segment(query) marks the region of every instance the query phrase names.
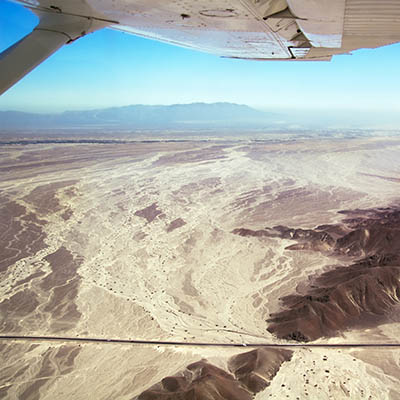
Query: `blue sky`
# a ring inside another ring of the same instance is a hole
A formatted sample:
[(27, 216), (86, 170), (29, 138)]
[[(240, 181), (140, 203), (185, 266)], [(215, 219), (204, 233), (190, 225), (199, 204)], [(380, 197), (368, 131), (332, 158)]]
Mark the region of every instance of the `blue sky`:
[[(400, 44), (373, 50), (360, 50), (351, 55), (336, 56), (331, 63), (317, 62), (260, 62), (226, 59), (141, 38), (125, 33), (105, 29), (89, 35), (63, 48), (47, 60), (0, 98), (0, 110), (15, 110), (41, 112), (56, 112), (75, 109), (89, 109), (132, 104), (163, 104), (226, 101), (250, 105), (261, 109), (320, 110), (340, 110), (400, 112), (400, 82), (398, 69), (400, 64)], [(0, 0), (0, 52), (31, 31), (37, 22), (36, 17), (23, 7), (4, 0)]]

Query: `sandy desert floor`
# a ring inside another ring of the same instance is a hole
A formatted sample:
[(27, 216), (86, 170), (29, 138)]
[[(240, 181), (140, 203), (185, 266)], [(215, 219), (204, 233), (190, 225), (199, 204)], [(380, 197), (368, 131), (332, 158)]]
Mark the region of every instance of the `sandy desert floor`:
[[(390, 209), (390, 216), (400, 209), (400, 138), (383, 136), (378, 138), (345, 139), (341, 138), (254, 142), (250, 141), (191, 141), (109, 144), (51, 144), (9, 145), (0, 147), (0, 336), (18, 335), (129, 339), (236, 344), (248, 344), (248, 348), (166, 345), (23, 341), (0, 340), (0, 399), (185, 399), (191, 389), (197, 399), (234, 399), (220, 388), (236, 387), (237, 399), (400, 399), (400, 348), (288, 348), (280, 353), (252, 353), (251, 343), (300, 344), (271, 328), (271, 315), (284, 315), (286, 296), (302, 296), (312, 302), (310, 289), (320, 275), (384, 253), (399, 255), (397, 223), (371, 244), (376, 228), (365, 228), (366, 220), (386, 224), (374, 210)], [(392, 275), (381, 283), (383, 299), (369, 288), (381, 278), (367, 276), (361, 301), (351, 290), (353, 283), (339, 282), (344, 297), (358, 309), (356, 314), (344, 309), (340, 299), (325, 306), (340, 307), (345, 318), (333, 328), (306, 338), (309, 343), (400, 343), (400, 275), (396, 275), (400, 258), (388, 264)], [(342, 247), (298, 247), (297, 235), (253, 234), (278, 226), (314, 231), (319, 226), (335, 227), (342, 235), (362, 231), (363, 236)], [(219, 369), (202, 378), (203, 365), (186, 368), (200, 361)], [(358, 213), (349, 226), (343, 209)], [(247, 365), (247, 377), (242, 379), (235, 365)], [(201, 385), (183, 379), (197, 371)], [(261, 387), (253, 391), (248, 375)], [(251, 353), (245, 361), (237, 356), (243, 353)], [(318, 326), (333, 322), (319, 318)], [(355, 243), (362, 249), (354, 253)], [(182, 380), (164, 377), (183, 376)]]

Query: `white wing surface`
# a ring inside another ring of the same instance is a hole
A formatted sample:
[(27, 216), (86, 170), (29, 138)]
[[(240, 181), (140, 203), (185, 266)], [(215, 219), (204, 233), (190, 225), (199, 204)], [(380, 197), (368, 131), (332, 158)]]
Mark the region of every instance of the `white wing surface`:
[(332, 55), (347, 53), (358, 48), (374, 48), (400, 41), (400, 1), (388, 0), (22, 0), (17, 1), (39, 15), (40, 23), (33, 33), (0, 55), (0, 94), (6, 90), (61, 46), (88, 33), (106, 26), (145, 37), (226, 57), (257, 60), (330, 60)]

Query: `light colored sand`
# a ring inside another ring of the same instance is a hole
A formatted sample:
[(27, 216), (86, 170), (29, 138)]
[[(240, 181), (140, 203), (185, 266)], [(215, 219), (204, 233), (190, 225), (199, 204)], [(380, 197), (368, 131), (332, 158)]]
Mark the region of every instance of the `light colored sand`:
[[(342, 219), (337, 210), (383, 206), (399, 199), (400, 183), (393, 179), (400, 177), (400, 140), (383, 138), (351, 140), (314, 140), (284, 144), (226, 144), (217, 150), (209, 143), (113, 146), (64, 145), (67, 156), (60, 158), (61, 146), (53, 155), (51, 146), (31, 146), (12, 148), (1, 166), (27, 165), (26, 169), (11, 169), (0, 183), (0, 190), (35, 213), (35, 206), (23, 199), (38, 186), (52, 182), (76, 180), (75, 184), (56, 192), (61, 209), (45, 215), (46, 248), (31, 256), (20, 260), (1, 277), (1, 299), (5, 300), (23, 288), (15, 286), (16, 279), (26, 278), (39, 269), (48, 274), (50, 268), (44, 258), (62, 246), (81, 258), (79, 293), (75, 301), (81, 316), (77, 324), (61, 333), (83, 336), (223, 342), (279, 341), (266, 331), (268, 315), (280, 308), (279, 297), (303, 290), (310, 276), (330, 268), (339, 261), (318, 253), (284, 250), (292, 242), (288, 240), (241, 237), (230, 232), (236, 228), (260, 229), (280, 224), (308, 228)], [(189, 363), (205, 357), (224, 364), (218, 350), (161, 350), (100, 346), (96, 348), (87, 346), (76, 356), (73, 372), (56, 379), (54, 384), (42, 386), (43, 398), (83, 398), (92, 390), (99, 398), (130, 398), (167, 375), (172, 375)], [(346, 388), (350, 388), (350, 398), (391, 398), (398, 382), (395, 378), (387, 378), (377, 360), (373, 364), (361, 357), (355, 363), (348, 353), (329, 352), (330, 384), (322, 388), (325, 377), (322, 367), (315, 375), (310, 371), (314, 364), (319, 368), (320, 351), (299, 351), (292, 362), (286, 364), (269, 389), (258, 395), (256, 399), (285, 398), (291, 386), (290, 398), (346, 398)], [(397, 341), (399, 321), (395, 320), (366, 332), (354, 330), (324, 341)], [(21, 320), (22, 333), (51, 335), (50, 317), (39, 308)], [(151, 222), (135, 214), (154, 203), (162, 213)], [(29, 166), (29, 157), (41, 155), (59, 164)], [(186, 224), (168, 233), (168, 225), (180, 217)], [(302, 369), (308, 369), (307, 397), (304, 391)], [(42, 277), (25, 284), (36, 291)], [(62, 216), (68, 209), (71, 215), (67, 220)], [(47, 302), (46, 295), (42, 293), (39, 301)], [(30, 373), (25, 372), (20, 379), (28, 379)], [(87, 383), (80, 381), (87, 372)], [(357, 363), (358, 380), (353, 369)], [(39, 360), (30, 357), (31, 364)]]

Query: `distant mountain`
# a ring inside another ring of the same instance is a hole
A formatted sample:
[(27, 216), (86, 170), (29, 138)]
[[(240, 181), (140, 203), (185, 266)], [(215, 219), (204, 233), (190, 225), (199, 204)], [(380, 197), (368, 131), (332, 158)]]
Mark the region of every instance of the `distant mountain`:
[(198, 128), (249, 127), (267, 127), (276, 118), (275, 114), (259, 111), (248, 106), (229, 103), (191, 103), (193, 104), (159, 105), (152, 106), (146, 105), (136, 105), (84, 111), (68, 111), (57, 114), (39, 114), (11, 111), (0, 112), (0, 129), (27, 128), (25, 129), (48, 128), (97, 127), (120, 127), (136, 129)]

